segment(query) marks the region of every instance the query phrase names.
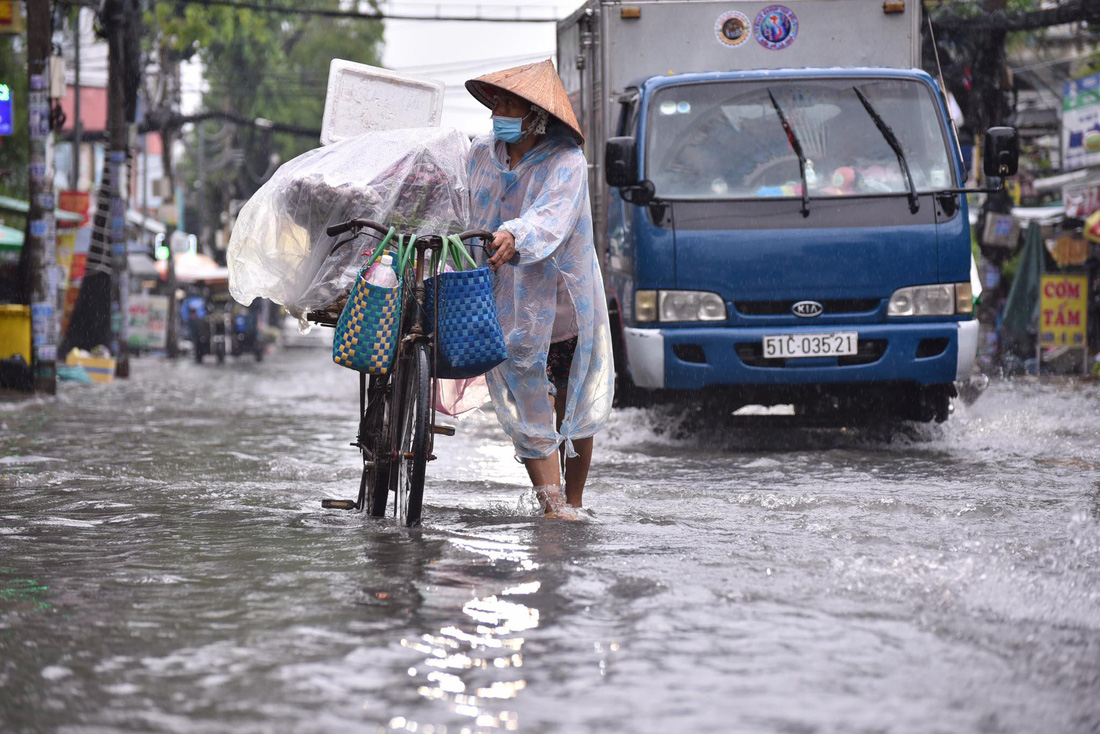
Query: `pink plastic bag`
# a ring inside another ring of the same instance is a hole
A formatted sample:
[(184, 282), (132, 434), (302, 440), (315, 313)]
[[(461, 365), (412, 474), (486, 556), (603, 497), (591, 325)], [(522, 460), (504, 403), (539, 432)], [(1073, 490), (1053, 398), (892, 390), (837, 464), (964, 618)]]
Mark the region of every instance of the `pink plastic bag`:
[(445, 415), (454, 416), (470, 411), (479, 407), (489, 400), (489, 391), (485, 375), (472, 378), (455, 380), (443, 379), (438, 380), (435, 396), (435, 409)]

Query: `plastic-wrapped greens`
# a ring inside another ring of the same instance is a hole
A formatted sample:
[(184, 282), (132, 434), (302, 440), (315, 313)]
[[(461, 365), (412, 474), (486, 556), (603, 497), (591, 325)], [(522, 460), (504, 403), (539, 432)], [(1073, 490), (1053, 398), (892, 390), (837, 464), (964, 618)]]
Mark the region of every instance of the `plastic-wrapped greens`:
[(396, 227), (401, 234), (450, 234), (464, 229), (468, 220), (466, 166), (469, 141), (464, 134), (449, 128), (413, 128), (370, 132), (308, 152), (284, 164), (243, 206), (234, 225), (227, 254), (231, 295), (245, 305), (259, 296), (283, 305), (295, 316), (322, 309), (348, 293), (357, 273), (379, 238), (364, 236), (333, 252), (337, 239), (327, 236), (326, 227), (355, 218), (365, 218)]

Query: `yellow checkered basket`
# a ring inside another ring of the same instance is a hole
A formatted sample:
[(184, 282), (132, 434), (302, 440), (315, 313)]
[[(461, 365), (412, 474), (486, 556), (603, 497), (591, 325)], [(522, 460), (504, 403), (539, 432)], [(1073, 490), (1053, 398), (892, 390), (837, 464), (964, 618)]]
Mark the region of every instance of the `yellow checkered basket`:
[(392, 228), (368, 262), (359, 272), (346, 304), (338, 320), (333, 341), (333, 359), (335, 363), (365, 373), (381, 375), (387, 373), (391, 366), (401, 323), (402, 277), (412, 246), (412, 241), (406, 249), (403, 236), (398, 242), (398, 256), (392, 266), (397, 276), (397, 286), (385, 287), (369, 283), (366, 279), (368, 270), (381, 255), (393, 234)]

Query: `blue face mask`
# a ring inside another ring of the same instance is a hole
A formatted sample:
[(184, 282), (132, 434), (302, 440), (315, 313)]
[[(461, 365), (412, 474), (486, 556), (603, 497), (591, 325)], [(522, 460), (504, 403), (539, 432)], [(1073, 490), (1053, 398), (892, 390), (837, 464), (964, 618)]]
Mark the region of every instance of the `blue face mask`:
[(493, 125), (493, 133), (495, 138), (507, 143), (518, 143), (524, 136), (522, 129), (522, 124), (523, 118), (500, 116), (492, 115)]

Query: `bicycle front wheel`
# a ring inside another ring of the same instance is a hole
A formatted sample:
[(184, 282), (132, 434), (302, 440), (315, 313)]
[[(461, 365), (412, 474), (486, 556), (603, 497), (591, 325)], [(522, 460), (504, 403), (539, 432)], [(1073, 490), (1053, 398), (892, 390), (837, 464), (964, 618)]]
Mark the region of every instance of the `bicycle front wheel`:
[(430, 446), (430, 370), (427, 345), (416, 341), (405, 353), (401, 367), (399, 385), (395, 386), (397, 393), (394, 398), (399, 416), (397, 471), (390, 471), (395, 493), (395, 518), (410, 527), (420, 524), (425, 473)]
[(390, 488), (389, 440), (390, 436), (389, 425), (392, 418), (392, 401), (386, 377), (372, 375), (369, 379), (369, 385), (366, 389), (366, 408), (360, 420), (358, 444), (363, 454), (363, 468), (357, 505), (366, 509), (373, 517), (383, 517)]

